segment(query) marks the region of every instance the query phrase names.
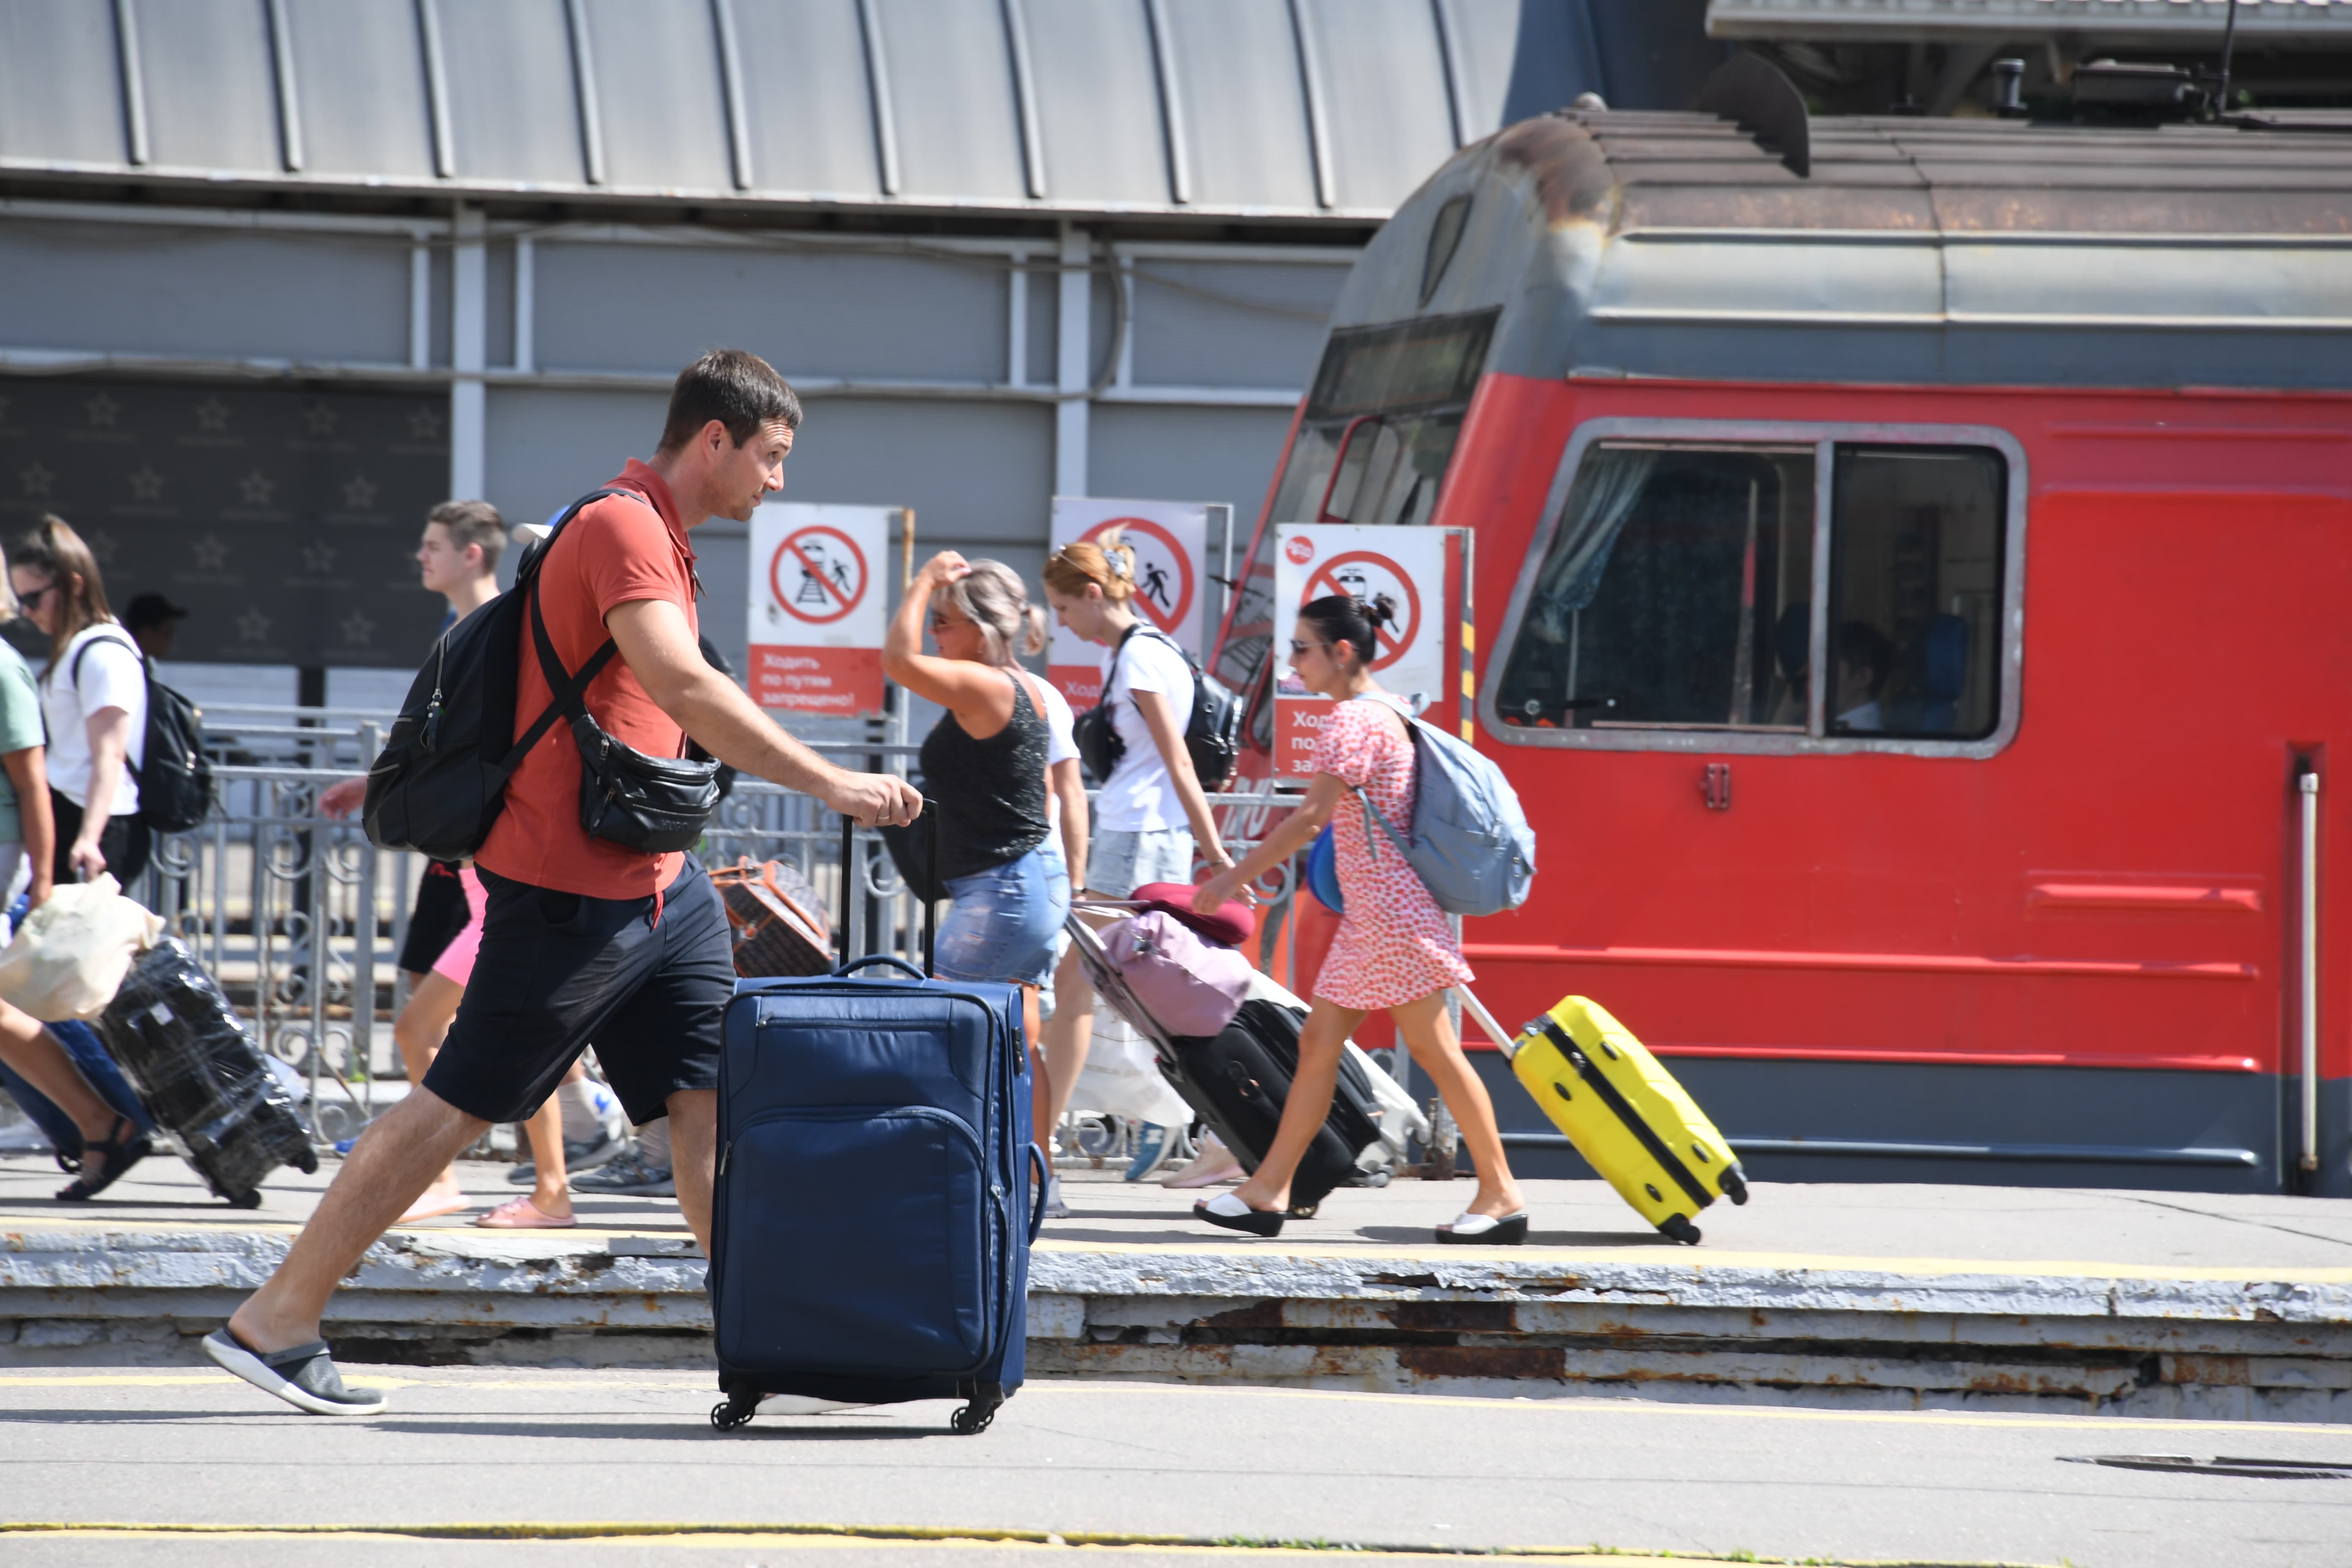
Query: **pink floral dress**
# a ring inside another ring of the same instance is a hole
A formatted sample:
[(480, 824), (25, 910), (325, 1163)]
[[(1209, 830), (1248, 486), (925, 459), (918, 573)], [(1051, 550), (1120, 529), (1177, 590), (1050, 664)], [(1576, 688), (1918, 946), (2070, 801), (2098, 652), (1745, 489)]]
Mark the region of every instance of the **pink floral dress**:
[[(1473, 978), (1443, 911), (1377, 822), (1370, 824), (1368, 842), (1366, 813), (1352, 790), (1341, 801), (1333, 817), (1337, 865), (1345, 910), (1314, 988), (1317, 996), (1347, 1008), (1374, 1011), (1410, 1002)], [(1415, 756), (1394, 708), (1372, 700), (1359, 699), (1337, 703), (1326, 717), (1310, 766), (1364, 790), (1391, 824), (1402, 833), (1409, 824)]]

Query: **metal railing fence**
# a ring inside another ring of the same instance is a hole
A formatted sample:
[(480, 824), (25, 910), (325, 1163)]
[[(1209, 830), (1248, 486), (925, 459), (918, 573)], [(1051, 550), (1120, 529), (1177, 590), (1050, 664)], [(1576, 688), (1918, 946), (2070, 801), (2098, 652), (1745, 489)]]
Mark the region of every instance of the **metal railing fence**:
[[(407, 997), (397, 964), (424, 858), (373, 846), (357, 816), (330, 819), (318, 807), (321, 791), (365, 774), (390, 716), (350, 710), (237, 709), (205, 710), (219, 790), (209, 818), (191, 832), (157, 836), (151, 865), (131, 891), (157, 911), (218, 979), (267, 1049), (309, 1079), (310, 1129), (322, 1143), (352, 1135), (382, 1108), (373, 1084), (404, 1078), (390, 1026)], [(836, 913), (842, 907), (841, 819), (810, 797), (742, 776), (715, 816), (697, 852), (713, 868), (743, 857), (793, 864)], [(922, 908), (900, 879), (878, 832), (855, 832), (849, 871), (857, 880), (851, 952), (921, 959)], [(1213, 795), (1228, 846), (1238, 854), (1257, 844), (1272, 814), (1292, 804), (1265, 791)], [(812, 748), (848, 765), (904, 773), (916, 746), (879, 740), (814, 742)], [(1267, 953), (1287, 925), (1296, 895), (1287, 867), (1259, 888)]]

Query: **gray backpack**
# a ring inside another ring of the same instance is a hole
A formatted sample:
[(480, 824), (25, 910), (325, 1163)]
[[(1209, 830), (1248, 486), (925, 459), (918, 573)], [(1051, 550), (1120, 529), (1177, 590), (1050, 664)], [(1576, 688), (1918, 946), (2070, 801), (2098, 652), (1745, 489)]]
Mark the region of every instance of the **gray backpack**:
[(1370, 825), (1374, 820), (1425, 885), (1442, 910), (1454, 915), (1485, 916), (1520, 907), (1528, 896), (1535, 869), (1535, 839), (1517, 795), (1496, 763), (1460, 740), (1401, 710), (1415, 746), (1415, 781), (1408, 841), (1359, 787), (1354, 790), (1367, 816), (1367, 842), (1372, 843)]

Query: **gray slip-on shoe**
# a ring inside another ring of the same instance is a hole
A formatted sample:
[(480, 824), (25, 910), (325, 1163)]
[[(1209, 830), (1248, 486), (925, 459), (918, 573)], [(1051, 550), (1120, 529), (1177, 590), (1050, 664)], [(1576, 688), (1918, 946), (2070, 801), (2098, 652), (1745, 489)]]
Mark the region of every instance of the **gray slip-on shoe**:
[(382, 1412), (386, 1402), (381, 1391), (349, 1389), (343, 1383), (326, 1342), (321, 1340), (274, 1352), (257, 1352), (239, 1342), (226, 1326), (205, 1336), (202, 1343), (209, 1358), (239, 1378), (307, 1412), (323, 1415), (367, 1415)]

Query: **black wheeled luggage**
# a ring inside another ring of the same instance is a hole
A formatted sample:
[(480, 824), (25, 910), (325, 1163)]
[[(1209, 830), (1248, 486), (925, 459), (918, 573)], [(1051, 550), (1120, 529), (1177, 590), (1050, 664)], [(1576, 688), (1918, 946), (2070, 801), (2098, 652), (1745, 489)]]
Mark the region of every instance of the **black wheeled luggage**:
[[(1176, 1037), (1170, 1041), (1177, 1069), (1162, 1073), (1252, 1172), (1274, 1141), (1297, 1065), (1297, 1045), (1305, 1016), (1270, 1000), (1245, 1000), (1234, 1020), (1215, 1037)], [(1330, 1110), (1291, 1179), (1290, 1213), (1311, 1213), (1328, 1194), (1357, 1174), (1360, 1154), (1381, 1139), (1378, 1102), (1360, 1064), (1343, 1056)]]
[[(1297, 1063), (1297, 1043), (1306, 1011), (1261, 995), (1245, 1000), (1231, 1023), (1215, 1037), (1173, 1037), (1161, 1028), (1112, 965), (1094, 931), (1073, 914), (1065, 925), (1089, 981), (1101, 999), (1151, 1043), (1163, 1077), (1246, 1168), (1254, 1172), (1276, 1135)], [(1291, 1214), (1309, 1214), (1332, 1189), (1353, 1179), (1363, 1166), (1362, 1154), (1381, 1140), (1381, 1104), (1362, 1060), (1352, 1050), (1343, 1056), (1330, 1112), (1292, 1178)]]
[(103, 1042), (170, 1142), (205, 1180), (215, 1194), (238, 1208), (258, 1207), (261, 1182), (280, 1164), (315, 1173), (318, 1157), (290, 1100), (216, 984), (184, 944), (168, 937), (140, 954), (112, 1000), (95, 1021)]

